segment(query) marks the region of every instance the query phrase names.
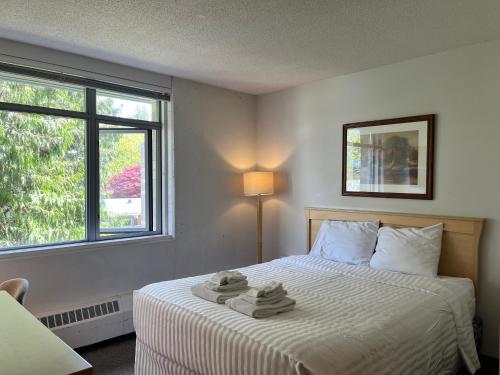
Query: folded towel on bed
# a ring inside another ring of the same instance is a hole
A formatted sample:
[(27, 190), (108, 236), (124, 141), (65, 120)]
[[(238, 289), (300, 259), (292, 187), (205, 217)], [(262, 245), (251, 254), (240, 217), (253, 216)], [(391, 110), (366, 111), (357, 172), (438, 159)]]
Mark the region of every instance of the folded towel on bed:
[(278, 295), (283, 292), (283, 288), (282, 283), (274, 282), (274, 281), (267, 284), (257, 288), (257, 287), (252, 288), (246, 292), (246, 295), (250, 297), (261, 298), (265, 298), (272, 297), (276, 295)]
[(271, 294), (270, 296), (266, 297), (254, 297), (250, 295), (245, 292), (240, 295), (240, 298), (254, 305), (262, 305), (271, 304), (279, 302), (284, 299), (287, 294), (286, 290), (281, 289)]
[(241, 297), (229, 298), (226, 302), (225, 302), (227, 306), (236, 311), (251, 317), (260, 319), (261, 318), (266, 318), (272, 316), (276, 314), (290, 311), (294, 309), (296, 301), (290, 298), (285, 297), (279, 302), (273, 304), (261, 305), (257, 306), (244, 300)]
[(235, 291), (240, 290), (240, 294), (242, 290), (246, 291), (248, 288), (248, 281), (246, 280), (242, 280), (240, 281), (224, 285), (220, 285), (211, 281), (206, 281), (203, 283), (206, 288), (214, 291), (221, 292), (231, 291)]
[(224, 304), (226, 300), (236, 297), (246, 290), (246, 288), (235, 291), (228, 291), (222, 292), (214, 291), (205, 287), (204, 283), (200, 283), (202, 284), (197, 284), (191, 287), (191, 292), (196, 296), (202, 298), (206, 300), (220, 304)]
[(241, 273), (237, 271), (220, 271), (218, 272), (212, 276), (210, 281), (218, 285), (225, 285), (239, 282), (247, 279), (247, 277)]

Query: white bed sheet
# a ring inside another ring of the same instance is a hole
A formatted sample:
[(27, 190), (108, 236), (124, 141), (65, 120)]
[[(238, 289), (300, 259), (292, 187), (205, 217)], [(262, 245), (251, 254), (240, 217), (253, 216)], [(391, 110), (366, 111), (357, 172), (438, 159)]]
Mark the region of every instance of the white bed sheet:
[(370, 269), (366, 266), (352, 266), (309, 256), (292, 256), (259, 265), (238, 269), (248, 276), (250, 285), (258, 285), (271, 280), (281, 281), (297, 303), (295, 311), (260, 320), (253, 319), (224, 307), (200, 299), (190, 294), (190, 286), (207, 279), (212, 275), (198, 276), (148, 285), (134, 293), (134, 323), (137, 335), (136, 374), (248, 374), (448, 374), (454, 372), (459, 354), (471, 372), (479, 367), (471, 323), (475, 308), (474, 289), (471, 280), (456, 278), (431, 278)]

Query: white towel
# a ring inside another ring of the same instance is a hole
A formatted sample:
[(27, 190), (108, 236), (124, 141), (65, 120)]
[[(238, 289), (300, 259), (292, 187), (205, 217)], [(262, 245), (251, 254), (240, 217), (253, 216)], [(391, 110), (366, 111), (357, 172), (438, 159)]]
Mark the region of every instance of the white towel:
[(285, 312), (293, 310), (295, 306), (296, 301), (290, 298), (286, 297), (280, 302), (273, 304), (261, 305), (257, 306), (244, 300), (241, 297), (229, 298), (226, 302), (225, 302), (227, 306), (234, 310), (251, 317), (260, 319), (261, 318), (266, 318), (276, 314)]
[(233, 298), (238, 296), (242, 291), (233, 291), (219, 292), (208, 289), (202, 284), (196, 284), (191, 287), (191, 290), (194, 295), (203, 299), (220, 304), (224, 304), (227, 299)]
[(232, 291), (236, 291), (238, 290), (242, 292), (248, 290), (248, 281), (246, 280), (242, 280), (237, 282), (223, 285), (220, 285), (211, 281), (206, 281), (203, 283), (206, 288), (214, 291), (221, 292)]
[(240, 298), (254, 305), (260, 305), (273, 304), (279, 302), (285, 298), (287, 294), (287, 291), (283, 290), (278, 290), (278, 291), (272, 294), (271, 296), (267, 297), (253, 297), (249, 295), (246, 293), (241, 293)]
[(250, 297), (259, 298), (265, 297), (263, 298), (272, 297), (280, 293), (283, 291), (282, 283), (275, 282), (273, 281), (261, 287), (256, 287), (252, 288), (245, 293)]
[(244, 280), (246, 280), (246, 276), (237, 271), (219, 271), (211, 277), (211, 281), (219, 285), (225, 285), (238, 282)]

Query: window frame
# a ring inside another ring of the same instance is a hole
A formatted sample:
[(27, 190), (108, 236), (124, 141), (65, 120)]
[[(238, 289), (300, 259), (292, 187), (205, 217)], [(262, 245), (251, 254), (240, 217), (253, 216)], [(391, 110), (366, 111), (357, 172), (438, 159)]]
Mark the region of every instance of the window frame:
[[(103, 122), (97, 119), (98, 129), (97, 145), (99, 145), (99, 141), (101, 133), (122, 133), (127, 134), (136, 133), (145, 135), (146, 167), (145, 176), (146, 184), (145, 201), (146, 199), (147, 230), (138, 230), (131, 228), (117, 228), (114, 230), (103, 231), (100, 224), (100, 207), (97, 208), (97, 226), (95, 235), (98, 240), (124, 238), (158, 234), (162, 234), (161, 227), (161, 215), (159, 215), (161, 208), (160, 201), (161, 203), (161, 152), (160, 137), (157, 135), (156, 154), (156, 159), (158, 163), (156, 167), (157, 183), (156, 203), (153, 198), (154, 196), (153, 190), (154, 186), (153, 155), (153, 130), (160, 134), (161, 128), (146, 128), (132, 125), (125, 128), (101, 128), (99, 124), (114, 125), (123, 125), (122, 123), (118, 124), (113, 121), (109, 121)], [(97, 176), (97, 194), (100, 195), (100, 188), (99, 169)], [(154, 224), (155, 202), (156, 204), (156, 230), (153, 229)], [(99, 162), (100, 155), (98, 149), (97, 156)], [(102, 236), (103, 233), (110, 234), (109, 236)]]
[[(164, 217), (163, 207), (169, 200), (162, 194), (169, 189), (164, 186), (170, 182), (164, 175), (163, 157), (162, 148), (168, 148), (169, 141), (164, 139), (167, 129), (166, 102), (170, 102), (170, 94), (162, 93), (74, 76), (5, 63), (0, 63), (0, 72), (12, 73), (81, 87), (85, 93), (85, 111), (77, 111), (4, 102), (0, 101), (0, 110), (85, 120), (86, 195), (85, 202), (85, 226), (86, 238), (82, 240), (66, 241), (7, 247), (0, 248), (0, 254), (6, 251), (27, 250), (35, 248), (54, 247), (73, 244), (87, 244), (110, 241), (164, 235), (166, 230), (168, 217)], [(99, 145), (100, 124), (118, 125), (125, 126), (130, 130), (144, 131), (146, 135), (147, 149), (146, 173), (147, 183), (146, 201), (147, 209), (147, 225), (149, 230), (143, 231), (129, 231), (125, 229), (117, 235), (101, 236), (100, 228)], [(102, 90), (113, 93), (144, 97), (157, 100), (158, 104), (156, 111), (157, 117), (156, 121), (150, 121), (104, 115), (97, 114), (97, 103), (96, 94), (98, 90)], [(155, 170), (156, 178), (156, 200), (153, 199), (153, 131), (156, 131), (156, 166)], [(154, 205), (156, 205), (156, 217), (153, 219), (154, 211)], [(155, 222), (156, 229), (152, 230)]]

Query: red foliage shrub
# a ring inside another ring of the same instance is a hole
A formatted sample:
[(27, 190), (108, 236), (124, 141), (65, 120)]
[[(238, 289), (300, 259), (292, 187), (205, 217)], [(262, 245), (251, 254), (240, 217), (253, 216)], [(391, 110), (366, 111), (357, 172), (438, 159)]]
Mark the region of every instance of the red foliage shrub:
[(139, 198), (141, 195), (141, 167), (137, 165), (138, 166), (126, 167), (120, 172), (112, 176), (108, 181), (106, 188), (107, 191), (111, 193), (111, 198)]

